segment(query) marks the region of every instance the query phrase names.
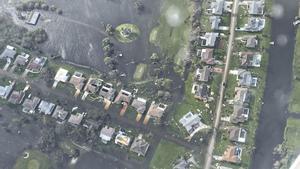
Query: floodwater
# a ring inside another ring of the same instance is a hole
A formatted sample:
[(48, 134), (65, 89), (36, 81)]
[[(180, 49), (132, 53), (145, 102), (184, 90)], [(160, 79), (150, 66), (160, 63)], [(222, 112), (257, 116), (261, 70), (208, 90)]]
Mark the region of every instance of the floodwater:
[(274, 157), (272, 153), (275, 146), (282, 143), (285, 125), (287, 116), (289, 95), (292, 88), (292, 70), (293, 56), (295, 41), (295, 29), (292, 23), (294, 21), (294, 17), (298, 14), (298, 0), (274, 0), (274, 18), (272, 21), (271, 38), (275, 43), (275, 45), (270, 47), (269, 52), (270, 55), (267, 75), (266, 88), (264, 95), (262, 110), (260, 114), (259, 125), (256, 134), (255, 146), (256, 148), (253, 154), (252, 160), (250, 168), (253, 169), (271, 169), (274, 161)]

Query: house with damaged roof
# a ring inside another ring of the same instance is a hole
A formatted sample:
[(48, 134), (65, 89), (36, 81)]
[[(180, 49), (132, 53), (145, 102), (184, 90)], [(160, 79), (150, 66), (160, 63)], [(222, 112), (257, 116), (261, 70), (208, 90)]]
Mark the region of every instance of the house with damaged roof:
[(74, 96), (77, 97), (80, 93), (85, 85), (86, 81), (86, 79), (83, 74), (83, 73), (76, 71), (72, 76), (69, 82), (71, 84), (74, 86), (76, 91)]
[(6, 66), (9, 66), (12, 61), (15, 57), (17, 53), (16, 50), (16, 48), (12, 46), (8, 45), (7, 45), (3, 52), (0, 54), (0, 59), (6, 60), (6, 61), (8, 65)]
[(25, 53), (23, 53), (19, 55), (18, 54), (13, 64), (16, 66), (25, 66), (29, 61), (29, 59), (30, 55)]
[(8, 99), (13, 90), (14, 86), (15, 86), (15, 82), (11, 82), (9, 85), (1, 86), (0, 87), (0, 98), (4, 99)]
[(199, 37), (202, 39), (201, 46), (206, 47), (215, 47), (216, 45), (217, 40), (219, 36), (219, 33), (213, 32), (209, 32), (205, 33), (203, 36)]
[(143, 140), (143, 136), (144, 135), (140, 134), (136, 137), (135, 138), (131, 145), (130, 150), (130, 151), (134, 152), (138, 154), (138, 156), (145, 156), (147, 152), (150, 145), (144, 138)]
[(44, 100), (42, 100), (38, 107), (39, 114), (40, 113), (42, 113), (46, 115), (52, 115), (52, 114), (54, 110), (56, 105), (54, 103), (48, 102)]
[(115, 140), (115, 144), (117, 144), (123, 147), (128, 147), (130, 144), (131, 140), (132, 139), (123, 132), (119, 131), (120, 132), (116, 135)]
[(194, 94), (194, 98), (198, 99), (198, 100), (206, 102), (210, 100), (209, 99), (210, 87), (206, 84), (202, 83), (200, 84), (194, 83), (192, 87), (192, 94)]
[(234, 127), (230, 127), (229, 130), (229, 140), (235, 142), (241, 143), (245, 143), (246, 142), (247, 132), (245, 129), (238, 127), (232, 126)]
[(101, 86), (102, 86), (103, 82), (103, 80), (101, 79), (90, 77), (84, 89), (84, 93), (82, 97), (82, 100), (85, 100), (86, 97), (91, 94), (95, 94), (99, 91)]
[(147, 104), (147, 100), (139, 97), (137, 98), (135, 98), (132, 103), (131, 106), (137, 111), (137, 115), (136, 120), (137, 122), (141, 120), (139, 119), (141, 119), (143, 114), (145, 113)]
[(132, 93), (123, 89), (121, 90), (120, 90), (116, 98), (115, 97), (114, 103), (121, 104), (122, 104), (122, 108), (120, 112), (120, 114), (122, 117), (125, 113), (127, 109), (129, 104), (130, 104), (132, 97)]
[(167, 106), (166, 104), (159, 103), (155, 103), (155, 101), (153, 101), (150, 106), (147, 113), (145, 118), (143, 122), (144, 125), (148, 124), (148, 121), (151, 119), (153, 119), (155, 123), (160, 123), (160, 121), (165, 112), (166, 112)]
[(202, 129), (207, 128), (207, 126), (202, 123), (201, 120), (200, 116), (198, 114), (194, 114), (191, 112), (189, 112), (183, 116), (179, 121), (180, 125), (181, 123), (183, 127), (184, 127), (187, 132), (191, 137)]
[(241, 70), (238, 70), (237, 80), (238, 82), (238, 86), (245, 87), (256, 87), (257, 85), (258, 79), (257, 77), (253, 77), (251, 73), (251, 72), (248, 71), (243, 69), (239, 69)]
[(246, 47), (248, 48), (252, 48), (253, 49), (254, 47), (255, 49), (258, 44), (258, 40), (257, 36), (249, 36), (246, 40)]
[(263, 15), (264, 13), (264, 0), (253, 0), (251, 1), (247, 1), (248, 11), (250, 15)]
[(211, 71), (209, 67), (208, 66), (204, 66), (202, 69), (198, 68), (197, 68), (194, 76), (194, 80), (201, 82), (208, 82), (210, 79), (211, 75)]
[(242, 159), (242, 148), (239, 146), (228, 146), (224, 153), (222, 157), (222, 161), (224, 161), (236, 164), (240, 164)]
[(234, 101), (233, 101), (235, 105), (248, 105), (250, 102), (251, 97), (251, 93), (250, 93), (249, 89), (240, 87), (236, 87), (235, 90), (235, 92)]
[(109, 83), (105, 83), (100, 90), (99, 96), (100, 95), (103, 99), (104, 105), (104, 109), (107, 110), (110, 106), (111, 105), (113, 100), (114, 100), (116, 91), (113, 87), (113, 85)]
[(251, 17), (249, 18), (248, 19), (248, 20), (244, 27), (237, 29), (237, 30), (249, 32), (259, 32), (263, 30), (265, 26), (265, 20), (264, 18), (256, 17)]
[(27, 71), (33, 73), (40, 73), (40, 72), (45, 65), (47, 61), (47, 58), (45, 57), (35, 57), (33, 58), (32, 58), (26, 68)]
[(82, 121), (86, 115), (86, 113), (81, 113), (77, 112), (76, 114), (71, 114), (71, 115), (68, 120), (69, 123), (75, 126), (77, 126), (81, 124), (82, 122)]
[(201, 50), (201, 62), (202, 62), (208, 65), (214, 65), (215, 63), (215, 59), (213, 55), (214, 49), (209, 48), (205, 48)]
[(210, 14), (217, 15), (223, 15), (223, 12), (230, 12), (231, 10), (231, 3), (224, 0), (215, 0), (213, 1), (212, 1), (208, 10), (210, 12), (212, 13)]
[(261, 65), (261, 60), (262, 56), (259, 52), (255, 52), (250, 51), (246, 52), (239, 52), (240, 60), (241, 67), (246, 68), (256, 67), (260, 67)]
[(16, 90), (12, 92), (8, 100), (8, 102), (12, 103), (13, 104), (21, 104), (24, 99), (25, 95), (25, 92), (23, 91), (16, 91)]
[(230, 117), (230, 122), (234, 124), (242, 123), (246, 122), (249, 118), (249, 114), (250, 112), (249, 108), (247, 108), (242, 105), (234, 105), (233, 112), (231, 116)]
[(39, 97), (34, 97), (32, 98), (28, 97), (30, 98), (26, 98), (23, 103), (22, 105), (23, 107), (22, 111), (25, 113), (32, 114), (34, 114), (36, 112), (36, 108), (37, 108), (41, 100)]
[(111, 141), (112, 138), (115, 132), (115, 128), (110, 127), (106, 126), (101, 129), (99, 137), (101, 138), (101, 141), (105, 144), (106, 144)]
[(58, 123), (62, 123), (65, 122), (69, 113), (68, 111), (64, 110), (65, 109), (61, 106), (57, 106), (54, 111), (52, 115), (53, 118), (57, 120)]

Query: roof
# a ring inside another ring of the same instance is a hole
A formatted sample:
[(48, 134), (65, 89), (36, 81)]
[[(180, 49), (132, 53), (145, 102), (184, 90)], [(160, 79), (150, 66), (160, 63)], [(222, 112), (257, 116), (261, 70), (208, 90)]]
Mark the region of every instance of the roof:
[(233, 113), (230, 117), (230, 122), (235, 124), (238, 123), (242, 123), (248, 120), (249, 116), (249, 108), (246, 108), (241, 105), (234, 105)]
[(67, 82), (70, 76), (69, 73), (69, 71), (65, 69), (61, 68), (59, 68), (54, 78), (55, 81), (60, 82)]
[(46, 115), (51, 115), (53, 113), (55, 106), (55, 104), (42, 100), (38, 107), (38, 109), (40, 113), (44, 113)]
[(102, 128), (100, 132), (100, 137), (104, 143), (106, 143), (111, 140), (114, 133), (115, 133), (115, 129), (111, 127), (106, 126)]
[(229, 140), (232, 141), (236, 142), (245, 143), (246, 139), (246, 137), (247, 133), (245, 129), (237, 127), (231, 127), (229, 131)]
[(201, 52), (201, 61), (207, 64), (211, 65), (215, 63), (214, 60), (213, 54), (214, 50), (215, 49), (206, 48), (204, 49), (202, 49)]
[(208, 85), (207, 85), (203, 83), (199, 85), (197, 91), (196, 89), (194, 97), (201, 100), (207, 100), (209, 96), (209, 89)]
[(157, 104), (153, 101), (150, 106), (148, 110), (147, 115), (151, 116), (151, 117), (160, 119), (163, 115), (164, 114), (167, 107), (167, 105), (161, 103)]
[(258, 43), (257, 37), (255, 36), (251, 36), (247, 38), (246, 45), (247, 48), (255, 48)]
[(35, 73), (39, 73), (46, 63), (47, 59), (46, 57), (35, 57), (33, 58), (32, 58), (27, 66), (26, 70), (27, 69), (30, 72)]
[(85, 84), (86, 79), (87, 78), (83, 77), (83, 73), (79, 72), (76, 71), (72, 76), (69, 82), (69, 83), (73, 84), (76, 90), (80, 90), (80, 92), (83, 88)]
[(144, 138), (143, 140), (141, 133), (137, 138), (136, 136), (131, 146), (130, 151), (134, 152), (138, 154), (140, 157), (140, 155), (145, 156), (147, 152), (150, 145)]
[(202, 42), (201, 45), (204, 46), (210, 47), (214, 47), (217, 39), (219, 35), (219, 33), (212, 32), (208, 32), (202, 37), (200, 38), (202, 38)]
[(183, 116), (179, 121), (185, 128), (189, 134), (193, 133), (194, 131), (202, 125), (201, 120), (201, 118), (196, 114), (191, 113), (193, 112), (189, 112)]
[(19, 65), (24, 66), (28, 63), (30, 55), (29, 57), (29, 54), (27, 54), (23, 53), (23, 54), (17, 56), (14, 62), (14, 65)]
[(17, 52), (16, 51), (15, 47), (9, 45), (8, 44), (2, 53), (1, 52), (0, 59), (14, 59), (15, 56)]
[(208, 66), (204, 66), (203, 69), (197, 68), (196, 71), (195, 76), (195, 80), (202, 82), (208, 82), (210, 77), (210, 73), (211, 73), (209, 68)]
[(75, 114), (71, 114), (70, 118), (68, 120), (69, 123), (76, 125), (80, 125), (84, 117), (84, 113), (77, 113)]
[(245, 31), (254, 32), (258, 32), (262, 30), (265, 26), (265, 19), (257, 17), (250, 17), (248, 20), (247, 24), (245, 24), (245, 28), (244, 26)]
[(120, 90), (117, 96), (114, 101), (116, 103), (121, 103), (123, 102), (130, 103), (130, 102), (132, 98), (132, 93), (122, 89), (123, 90)]
[(35, 113), (35, 109), (36, 109), (41, 100), (41, 99), (37, 97), (33, 97), (32, 99), (28, 98), (25, 99), (22, 105), (23, 105), (23, 107), (22, 111), (25, 113)]
[(61, 106), (57, 106), (54, 111), (52, 115), (52, 117), (60, 121), (62, 121), (66, 120), (67, 116), (68, 116), (69, 112), (65, 111), (63, 107)]
[(216, 0), (215, 2), (211, 2), (212, 15), (213, 14), (218, 15), (222, 15), (223, 13), (225, 2), (225, 0)]
[(127, 136), (123, 133), (119, 132), (116, 137), (115, 140), (115, 144), (118, 144), (122, 146), (129, 146), (131, 139), (131, 138)]
[(242, 150), (242, 148), (238, 146), (228, 146), (228, 147), (224, 153), (222, 157), (223, 160), (229, 162), (233, 163), (237, 163), (237, 164), (241, 162)]
[(211, 29), (214, 30), (218, 30), (219, 29), (219, 25), (221, 22), (221, 17), (219, 16), (210, 16), (210, 19), (209, 17), (211, 24)]
[(235, 93), (234, 102), (236, 105), (240, 105), (247, 104), (250, 102), (250, 92), (247, 88), (237, 87), (235, 89)]
[(143, 114), (146, 110), (146, 105), (147, 101), (145, 99), (141, 98), (137, 98), (135, 99), (134, 99), (131, 105), (131, 106), (135, 108), (138, 113), (142, 113)]
[(241, 71), (240, 69), (237, 77), (238, 83), (239, 86), (248, 87), (256, 87), (257, 85), (257, 79), (256, 77), (252, 77), (251, 72), (241, 69)]
[(0, 97), (3, 99), (7, 99), (13, 90), (14, 84), (13, 82), (12, 84), (5, 86), (0, 86)]
[(244, 67), (260, 67), (261, 61), (261, 57), (263, 56), (259, 53), (257, 52), (253, 52), (249, 51), (247, 52), (241, 52), (239, 53), (240, 57), (241, 66)]
[(21, 104), (25, 96), (25, 92), (21, 91), (13, 91), (10, 96), (8, 102), (12, 103), (13, 104)]
[(103, 80), (95, 78), (90, 77), (84, 89), (84, 91), (87, 91), (89, 93), (94, 93), (98, 92), (98, 89), (99, 91), (101, 85), (102, 85)]
[(264, 1), (260, 0), (261, 1), (256, 0), (258, 1), (252, 0), (254, 1), (249, 1), (248, 4), (248, 11), (250, 15), (263, 15), (264, 11)]
[(40, 16), (40, 13), (36, 11), (32, 12), (30, 12), (28, 18), (29, 19), (25, 22), (28, 24), (32, 25), (36, 25)]
[(112, 84), (108, 83), (107, 83), (103, 85), (100, 91), (99, 95), (111, 101), (114, 99), (116, 90), (112, 87)]

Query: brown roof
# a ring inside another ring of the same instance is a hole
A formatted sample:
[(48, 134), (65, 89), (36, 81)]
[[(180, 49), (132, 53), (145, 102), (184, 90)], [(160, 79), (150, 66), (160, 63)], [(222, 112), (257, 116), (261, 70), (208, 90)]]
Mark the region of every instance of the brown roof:
[(204, 49), (202, 49), (201, 56), (201, 61), (207, 64), (214, 64), (213, 51), (215, 50), (208, 48)]
[(73, 84), (76, 90), (82, 90), (85, 84), (86, 79), (87, 78), (83, 77), (83, 74), (79, 72), (75, 72), (71, 78), (69, 82), (69, 83)]
[(13, 104), (21, 104), (22, 100), (23, 101), (25, 94), (25, 92), (21, 91), (13, 91), (10, 96), (8, 101)]
[(119, 103), (123, 102), (130, 103), (130, 102), (132, 98), (132, 93), (124, 90), (123, 89), (121, 90), (120, 91), (114, 101), (114, 102)]
[(167, 107), (167, 105), (161, 103), (157, 104), (153, 101), (150, 106), (148, 110), (147, 115), (151, 116), (151, 117), (160, 119), (163, 115)]
[(103, 82), (99, 79), (93, 78), (89, 78), (88, 83), (86, 85), (84, 90), (88, 92), (89, 93), (95, 93), (99, 90), (102, 83)]
[(224, 153), (222, 157), (223, 160), (228, 162), (235, 163), (239, 163), (241, 162), (242, 148), (238, 146), (228, 146), (228, 147)]
[(235, 124), (238, 123), (242, 123), (248, 120), (249, 114), (249, 108), (246, 108), (240, 105), (235, 105), (234, 108), (233, 113), (230, 117), (230, 122)]
[(25, 68), (32, 72), (36, 73), (40, 71), (41, 71), (41, 70), (45, 64), (47, 60), (47, 58), (45, 57), (36, 57), (32, 58), (27, 66), (27, 68)]

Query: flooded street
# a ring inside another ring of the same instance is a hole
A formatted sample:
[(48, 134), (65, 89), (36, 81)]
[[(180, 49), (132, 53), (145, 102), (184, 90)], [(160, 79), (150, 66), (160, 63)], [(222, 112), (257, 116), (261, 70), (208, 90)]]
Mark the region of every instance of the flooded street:
[(264, 96), (264, 104), (261, 111), (258, 128), (256, 133), (255, 148), (250, 168), (253, 169), (271, 169), (273, 165), (273, 150), (275, 146), (282, 143), (284, 131), (286, 123), (289, 96), (292, 86), (292, 69), (295, 40), (295, 28), (292, 23), (294, 21), (294, 17), (298, 14), (298, 0), (274, 0), (275, 9), (273, 10), (277, 13), (272, 21), (271, 36), (272, 41), (275, 41), (275, 45), (270, 47), (269, 52), (270, 56), (269, 61), (266, 85)]

